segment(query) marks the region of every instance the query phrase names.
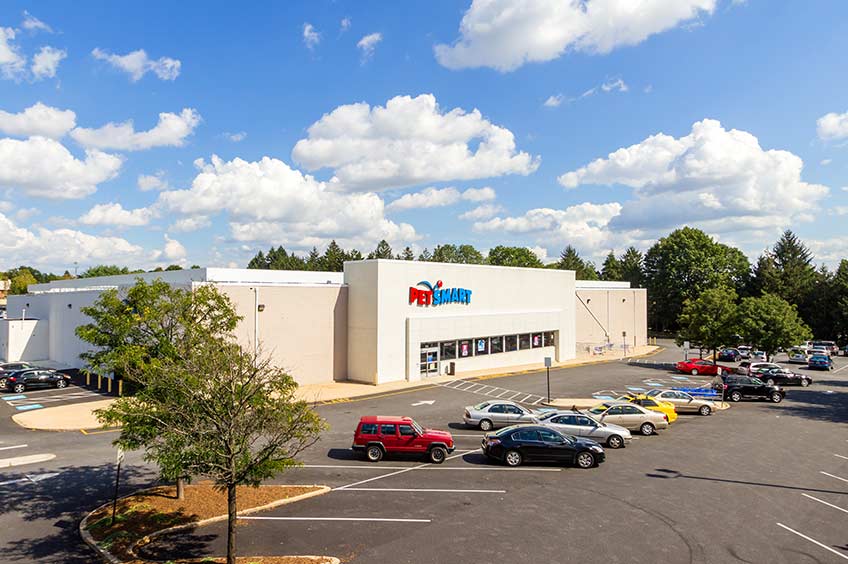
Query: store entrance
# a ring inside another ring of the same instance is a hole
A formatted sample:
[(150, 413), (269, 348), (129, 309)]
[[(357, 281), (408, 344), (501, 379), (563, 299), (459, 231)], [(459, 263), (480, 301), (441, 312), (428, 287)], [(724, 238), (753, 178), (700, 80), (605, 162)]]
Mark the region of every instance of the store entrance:
[(420, 377), (431, 377), (439, 375), (439, 352), (438, 343), (422, 343), (420, 347)]

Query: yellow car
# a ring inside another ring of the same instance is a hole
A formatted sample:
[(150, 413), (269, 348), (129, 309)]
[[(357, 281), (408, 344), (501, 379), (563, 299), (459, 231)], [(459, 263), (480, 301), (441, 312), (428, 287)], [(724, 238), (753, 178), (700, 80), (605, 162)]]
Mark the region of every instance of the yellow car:
[(639, 405), (647, 409), (665, 414), (669, 423), (673, 423), (678, 417), (673, 403), (653, 398), (643, 394), (626, 394), (616, 399), (619, 401), (625, 401)]

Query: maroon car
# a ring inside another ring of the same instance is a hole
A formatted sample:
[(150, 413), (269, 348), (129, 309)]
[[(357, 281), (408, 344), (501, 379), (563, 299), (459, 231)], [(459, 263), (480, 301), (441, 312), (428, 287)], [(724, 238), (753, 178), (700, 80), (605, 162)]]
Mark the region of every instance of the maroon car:
[(378, 462), (386, 455), (396, 454), (426, 457), (431, 463), (441, 464), (455, 448), (454, 442), (449, 432), (431, 429), (424, 429), (411, 418), (394, 416), (365, 416), (360, 419), (355, 432), (352, 447), (354, 451), (364, 452), (367, 459), (372, 462)]

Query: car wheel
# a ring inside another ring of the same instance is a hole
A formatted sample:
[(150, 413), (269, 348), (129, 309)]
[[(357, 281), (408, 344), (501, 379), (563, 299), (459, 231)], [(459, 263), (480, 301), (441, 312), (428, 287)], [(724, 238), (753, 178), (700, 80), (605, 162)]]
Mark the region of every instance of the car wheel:
[(617, 449), (622, 447), (624, 443), (623, 438), (617, 435), (612, 435), (607, 439), (606, 443), (608, 447), (613, 449)]
[(801, 378), (800, 384), (802, 387), (806, 387), (810, 385), (810, 381), (808, 379), (804, 378), (802, 380)]
[(5, 388), (6, 384), (6, 378), (0, 378), (0, 388)]
[(648, 436), (654, 434), (655, 428), (653, 424), (649, 422), (644, 422), (640, 427), (640, 431), (642, 435)]
[(487, 419), (482, 419), (479, 424), (479, 428), (483, 431), (488, 431), (492, 430), (493, 426), (493, 422)]
[(770, 400), (774, 403), (779, 403), (781, 402), (783, 398), (781, 394), (777, 392), (773, 392), (770, 397)]
[(68, 384), (67, 384), (66, 380), (62, 379), (61, 379), (57, 381), (56, 386), (58, 388), (63, 388), (67, 387)]
[(383, 450), (380, 446), (372, 445), (367, 448), (366, 452), (366, 456), (369, 461), (374, 462), (379, 462), (383, 457)]
[(700, 373), (699, 372), (697, 369), (692, 369), (690, 372), (691, 375), (696, 376)]
[(739, 402), (742, 398), (742, 394), (738, 391), (733, 391), (730, 395), (730, 397), (731, 401), (735, 402)]
[(766, 381), (767, 385), (772, 386), (774, 385), (774, 380), (770, 378)]
[(700, 407), (699, 411), (700, 415), (705, 416), (707, 416), (711, 415), (712, 410), (710, 406), (708, 405), (704, 405)]
[(435, 464), (440, 464), (444, 462), (447, 456), (447, 452), (445, 448), (440, 446), (436, 446), (431, 449), (429, 453), (429, 461)]
[(595, 464), (595, 458), (593, 454), (587, 451), (585, 451), (578, 454), (576, 458), (576, 463), (579, 468), (586, 469), (593, 467)]
[(520, 466), (523, 460), (521, 453), (515, 450), (509, 450), (505, 455), (504, 459), (506, 464), (511, 467), (515, 467)]
[(22, 383), (18, 383), (13, 386), (13, 391), (16, 393), (21, 393), (25, 391), (26, 390), (26, 386)]

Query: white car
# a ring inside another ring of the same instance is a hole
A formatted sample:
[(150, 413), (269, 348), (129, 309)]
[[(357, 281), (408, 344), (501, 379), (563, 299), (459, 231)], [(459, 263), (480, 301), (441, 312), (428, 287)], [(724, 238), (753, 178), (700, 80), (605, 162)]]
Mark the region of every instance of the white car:
[(752, 348), (750, 346), (744, 345), (742, 346), (736, 347), (740, 354), (740, 358), (747, 359), (751, 357)]
[(764, 362), (757, 362), (743, 361), (736, 369), (736, 374), (747, 375), (756, 375), (759, 371), (774, 368), (781, 368), (779, 364)]
[(827, 356), (831, 356), (831, 351), (825, 347), (821, 346), (814, 346), (808, 350), (810, 356), (819, 355)]
[(796, 364), (807, 364), (808, 362), (809, 356), (806, 349), (802, 348), (793, 348), (788, 351), (788, 362)]

